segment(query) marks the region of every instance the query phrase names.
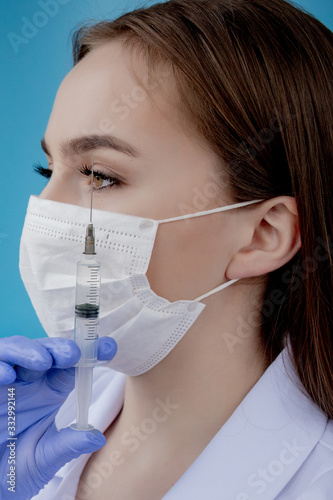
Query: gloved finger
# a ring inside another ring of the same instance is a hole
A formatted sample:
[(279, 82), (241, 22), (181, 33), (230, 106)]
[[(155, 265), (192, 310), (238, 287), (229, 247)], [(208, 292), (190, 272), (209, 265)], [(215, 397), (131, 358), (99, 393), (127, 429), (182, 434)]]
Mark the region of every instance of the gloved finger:
[[(59, 370), (53, 368), (47, 372), (47, 382), (50, 388), (55, 391), (64, 395), (66, 395), (74, 389), (75, 381), (75, 373), (74, 368)], [(117, 352), (117, 344), (115, 340), (107, 336), (98, 338), (98, 360), (111, 360)]]
[(11, 337), (5, 337), (0, 340), (0, 361), (11, 363), (33, 370), (42, 371), (49, 369), (52, 365), (53, 359), (49, 352), (35, 340), (22, 336), (16, 335)]
[[(53, 362), (52, 368), (67, 368), (73, 366), (77, 362), (81, 355), (80, 350), (76, 343), (70, 339), (61, 337), (51, 338), (48, 337), (44, 338), (34, 339), (43, 346), (50, 354), (52, 356)], [(16, 367), (17, 381), (32, 382), (44, 376), (45, 372), (29, 370), (22, 367)], [(64, 375), (59, 375), (61, 386)], [(57, 375), (52, 375), (51, 378), (57, 378)], [(66, 393), (70, 392), (66, 387), (65, 391)]]
[(75, 383), (75, 367), (64, 369), (52, 369), (47, 372), (46, 378), (46, 382), (50, 388), (57, 393), (67, 397), (68, 394), (74, 389)]
[(53, 364), (52, 368), (68, 368), (76, 364), (79, 359), (81, 355), (80, 349), (76, 343), (72, 340), (67, 338), (61, 337), (44, 337), (35, 339), (38, 343), (42, 345), (50, 353), (53, 358)]
[(116, 341), (112, 338), (108, 336), (102, 336), (104, 337), (99, 337), (98, 342), (98, 360), (112, 360), (115, 355), (117, 351), (117, 345)]
[(42, 371), (32, 370), (18, 366), (15, 366), (16, 376), (16, 380), (19, 382), (32, 382), (37, 380), (40, 379), (45, 376), (46, 371)]
[[(54, 390), (67, 394), (74, 388), (74, 371), (68, 370), (59, 370), (59, 373), (56, 373), (53, 368), (63, 368), (72, 367), (79, 359), (81, 354), (79, 348), (75, 342), (70, 339), (59, 337), (47, 338), (39, 338), (35, 340), (46, 348), (53, 358), (53, 362), (51, 373), (47, 373), (47, 384)], [(98, 338), (98, 360), (112, 360), (117, 351), (117, 343), (113, 338), (106, 336)], [(16, 365), (16, 377), (18, 381), (28, 382), (32, 382), (44, 376), (45, 372), (30, 370)]]
[(78, 457), (83, 454), (95, 452), (106, 444), (106, 438), (99, 430), (85, 431), (78, 431), (74, 430), (69, 427), (62, 429), (58, 431), (53, 421), (53, 423), (46, 431), (42, 437), (37, 443), (35, 455), (37, 468), (43, 471), (43, 475), (51, 478), (64, 465), (73, 459)]
[(9, 364), (2, 361), (0, 361), (0, 385), (6, 385), (10, 384), (14, 382), (16, 378), (16, 373), (13, 367)]
[(46, 383), (52, 390), (62, 394), (66, 396), (74, 389), (75, 383), (75, 368), (73, 367), (65, 369), (55, 369), (51, 368), (46, 372), (39, 372), (30, 370), (20, 367), (15, 367), (16, 373), (16, 380), (20, 382), (33, 382), (44, 377)]

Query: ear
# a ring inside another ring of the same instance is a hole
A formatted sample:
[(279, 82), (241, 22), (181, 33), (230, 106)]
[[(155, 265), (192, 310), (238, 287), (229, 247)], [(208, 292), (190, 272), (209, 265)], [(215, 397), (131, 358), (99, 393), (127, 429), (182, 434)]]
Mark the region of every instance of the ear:
[(232, 257), (226, 269), (225, 275), (229, 279), (246, 278), (263, 275), (273, 271), (281, 267), (293, 257), (301, 247), (298, 213), (295, 198), (287, 196), (281, 196), (265, 201), (258, 206), (240, 216), (241, 223), (238, 229), (240, 247)]

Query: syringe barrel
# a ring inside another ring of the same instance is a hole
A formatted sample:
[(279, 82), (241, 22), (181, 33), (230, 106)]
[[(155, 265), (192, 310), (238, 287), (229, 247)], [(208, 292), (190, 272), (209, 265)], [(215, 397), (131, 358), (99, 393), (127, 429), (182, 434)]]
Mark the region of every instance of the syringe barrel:
[(95, 259), (93, 255), (86, 255), (84, 259), (77, 264), (76, 298), (75, 303), (76, 306), (87, 303), (92, 306), (99, 306), (100, 286), (100, 262)]
[(77, 268), (76, 298), (75, 305), (75, 328), (74, 339), (81, 351), (81, 355), (78, 366), (94, 366), (97, 360), (98, 319), (99, 315), (100, 281), (100, 263), (95, 259), (93, 255), (86, 255), (84, 259), (78, 263)]

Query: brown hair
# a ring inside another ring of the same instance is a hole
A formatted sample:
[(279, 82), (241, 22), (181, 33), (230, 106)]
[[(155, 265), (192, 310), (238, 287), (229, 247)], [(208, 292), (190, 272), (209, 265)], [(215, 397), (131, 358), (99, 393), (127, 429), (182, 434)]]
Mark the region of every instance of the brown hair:
[(125, 46), (137, 47), (145, 53), (150, 69), (159, 61), (169, 61), (178, 92), (179, 102), (185, 117), (207, 141), (221, 161), (221, 179), (227, 182), (232, 202), (266, 199), (282, 195), (293, 196), (297, 205), (302, 247), (288, 263), (267, 276), (261, 311), (260, 339), (265, 347), (265, 357), (268, 366), (283, 348), (288, 334), (298, 376), (310, 397), (329, 417), (333, 419), (333, 315), (332, 311), (333, 273), (332, 269), (333, 239), (332, 200), (333, 184), (333, 64), (333, 33), (300, 7), (282, 0), (171, 0), (127, 13), (113, 21), (105, 21), (81, 27), (73, 36), (74, 64), (78, 63), (93, 48), (115, 38), (121, 39)]

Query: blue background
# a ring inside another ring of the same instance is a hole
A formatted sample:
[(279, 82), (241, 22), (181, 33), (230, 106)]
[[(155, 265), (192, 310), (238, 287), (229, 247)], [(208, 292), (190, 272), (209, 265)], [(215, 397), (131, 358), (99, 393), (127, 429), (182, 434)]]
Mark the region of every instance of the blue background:
[[(69, 35), (75, 26), (84, 20), (114, 19), (123, 13), (138, 7), (155, 3), (155, 1), (91, 0), (59, 0), (58, 11), (53, 15), (44, 16), (45, 26), (39, 27), (37, 33), (25, 44), (20, 44), (15, 51), (7, 36), (11, 32), (21, 36), (25, 19), (43, 23), (42, 17), (35, 16), (38, 11), (43, 11), (38, 0), (12, 0), (8, 2), (2, 2), (0, 17), (1, 50), (0, 59), (2, 74), (0, 86), (2, 120), (0, 124), (1, 150), (0, 162), (1, 166), (0, 194), (1, 198), (0, 235), (0, 247), (2, 284), (0, 294), (0, 337), (18, 334), (33, 338), (45, 336), (21, 281), (18, 268), (19, 242), (28, 200), (31, 194), (39, 194), (45, 185), (45, 180), (35, 174), (32, 169), (32, 164), (39, 161), (45, 166), (45, 156), (40, 147), (40, 140), (45, 131), (57, 89), (66, 73), (71, 69), (71, 47)], [(333, 30), (333, 0), (302, 0), (297, 2)]]

